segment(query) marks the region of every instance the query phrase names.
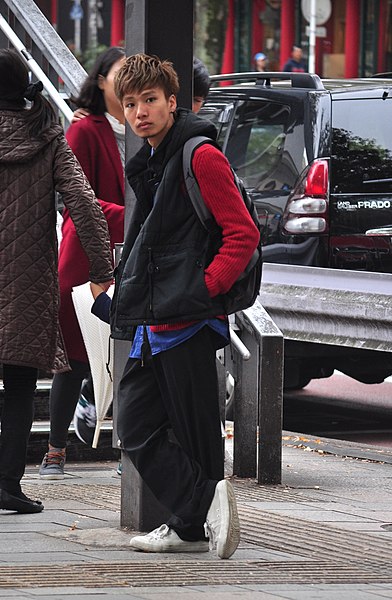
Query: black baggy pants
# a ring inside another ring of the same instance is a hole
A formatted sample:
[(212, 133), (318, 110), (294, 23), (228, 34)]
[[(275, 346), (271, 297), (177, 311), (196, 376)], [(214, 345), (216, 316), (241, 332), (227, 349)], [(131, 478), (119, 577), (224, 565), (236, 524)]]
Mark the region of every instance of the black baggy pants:
[[(176, 347), (152, 356), (149, 346), (143, 361), (136, 359), (128, 359), (119, 387), (118, 402), (118, 433), (123, 447), (143, 479), (156, 497), (172, 514), (167, 524), (184, 540), (204, 540), (204, 522), (213, 497), (217, 482), (224, 477), (224, 462), (216, 365), (216, 348), (213, 342), (213, 332), (205, 326), (195, 336)], [(172, 428), (178, 444), (170, 440), (168, 432)]]
[(27, 451), (27, 446), (33, 420), (34, 410), (34, 395), (38, 373), (36, 368), (4, 364), (3, 368), (4, 402), (1, 417), (0, 456), (0, 488), (12, 493), (17, 493), (21, 491), (20, 481), (24, 475)]

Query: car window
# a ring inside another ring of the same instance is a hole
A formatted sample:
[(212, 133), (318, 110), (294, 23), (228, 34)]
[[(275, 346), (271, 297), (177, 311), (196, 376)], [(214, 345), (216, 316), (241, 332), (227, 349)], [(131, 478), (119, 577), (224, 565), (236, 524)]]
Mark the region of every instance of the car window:
[[(239, 176), (248, 188), (257, 188), (261, 181), (271, 173), (279, 162), (284, 148), (289, 111), (288, 107), (278, 103), (266, 100), (245, 101), (238, 106), (227, 143), (226, 153), (229, 160)], [(222, 130), (221, 135), (223, 143), (224, 132)]]
[(334, 101), (332, 111), (333, 126), (332, 133), (331, 166), (331, 188), (334, 193), (371, 193), (392, 192), (392, 100), (370, 99), (354, 101)]
[(236, 173), (243, 180), (245, 187), (264, 192), (281, 192), (288, 193), (295, 183), (299, 173), (302, 169), (304, 140), (303, 135), (303, 123), (294, 123), (291, 106), (272, 100), (263, 98), (257, 99), (220, 102), (215, 98), (213, 102), (207, 102), (200, 115), (209, 119), (218, 127), (218, 140)]

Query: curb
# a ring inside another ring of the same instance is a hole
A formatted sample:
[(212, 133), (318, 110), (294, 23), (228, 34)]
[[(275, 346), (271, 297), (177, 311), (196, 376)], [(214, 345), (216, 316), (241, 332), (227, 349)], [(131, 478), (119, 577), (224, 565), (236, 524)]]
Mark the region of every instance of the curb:
[(301, 433), (283, 431), (282, 436), (283, 446), (297, 447), (316, 452), (332, 454), (338, 456), (355, 458), (374, 462), (392, 464), (392, 449), (380, 446), (373, 445), (359, 444), (355, 442), (313, 436)]

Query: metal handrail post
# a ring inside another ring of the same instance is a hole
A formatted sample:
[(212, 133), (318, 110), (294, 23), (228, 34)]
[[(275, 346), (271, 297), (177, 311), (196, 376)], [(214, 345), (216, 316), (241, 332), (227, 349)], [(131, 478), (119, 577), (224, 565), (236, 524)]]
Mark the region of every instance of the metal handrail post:
[[(235, 397), (235, 418), (234, 457), (238, 456), (237, 465), (234, 460), (234, 474), (241, 476), (254, 476), (257, 472), (257, 482), (263, 484), (276, 484), (281, 482), (283, 391), (283, 335), (258, 301), (252, 307), (236, 314), (236, 323), (240, 326), (242, 342), (251, 350), (251, 359), (243, 362), (238, 373), (238, 393)], [(257, 468), (252, 469), (254, 452), (257, 452)], [(243, 463), (249, 468), (248, 475), (242, 468)], [(259, 439), (257, 444), (255, 429), (257, 427)], [(243, 452), (249, 452), (249, 458), (243, 457)], [(256, 391), (257, 397), (252, 396)]]
[(260, 354), (258, 410), (258, 431), (259, 435), (258, 446), (257, 481), (262, 484), (281, 484), (282, 437), (283, 393), (283, 336), (270, 334), (263, 337)]

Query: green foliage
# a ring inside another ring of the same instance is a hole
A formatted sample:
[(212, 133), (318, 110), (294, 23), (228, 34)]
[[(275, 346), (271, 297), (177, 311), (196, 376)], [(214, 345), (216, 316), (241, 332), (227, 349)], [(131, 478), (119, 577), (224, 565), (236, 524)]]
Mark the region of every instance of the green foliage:
[(85, 70), (89, 73), (93, 66), (98, 55), (105, 51), (109, 47), (102, 44), (92, 46), (88, 47), (83, 54), (80, 61)]
[(221, 0), (196, 0), (195, 33), (195, 43), (194, 54), (204, 62), (211, 74), (216, 74), (220, 72), (225, 42), (226, 25), (227, 21), (228, 3)]

